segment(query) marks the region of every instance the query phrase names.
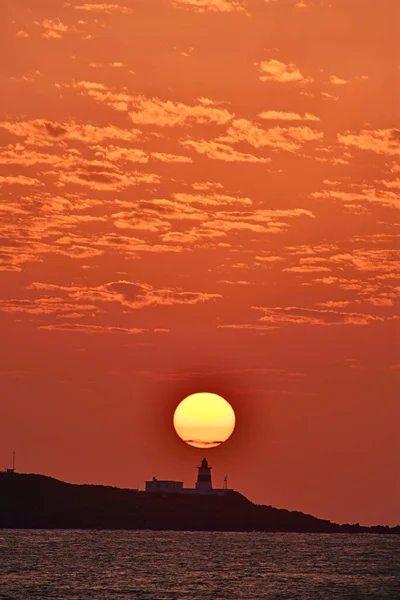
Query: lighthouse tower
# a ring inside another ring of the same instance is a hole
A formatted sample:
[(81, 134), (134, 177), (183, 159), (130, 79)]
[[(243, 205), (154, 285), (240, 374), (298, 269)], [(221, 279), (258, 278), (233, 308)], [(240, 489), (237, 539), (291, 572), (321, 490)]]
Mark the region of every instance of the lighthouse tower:
[(207, 458), (203, 458), (201, 465), (198, 468), (198, 476), (196, 484), (196, 491), (201, 492), (207, 492), (212, 491), (211, 468), (208, 464)]

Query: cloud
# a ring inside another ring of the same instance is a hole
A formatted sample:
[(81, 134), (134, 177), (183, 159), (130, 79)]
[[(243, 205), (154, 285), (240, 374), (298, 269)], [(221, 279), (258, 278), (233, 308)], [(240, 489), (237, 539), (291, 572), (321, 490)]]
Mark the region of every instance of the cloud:
[(259, 68), (261, 81), (271, 81), (281, 83), (304, 82), (302, 83), (312, 82), (312, 78), (305, 78), (298, 68), (291, 64), (286, 64), (275, 59), (271, 59), (269, 60), (256, 63)]
[(223, 143), (233, 144), (245, 142), (256, 148), (270, 147), (271, 148), (294, 152), (302, 148), (305, 143), (318, 141), (323, 138), (323, 134), (305, 126), (301, 127), (293, 127), (283, 128), (279, 126), (267, 129), (262, 129), (257, 125), (246, 119), (235, 119), (227, 130), (227, 134), (217, 139)]
[(185, 156), (161, 152), (150, 152), (135, 148), (129, 148), (111, 145), (109, 146), (99, 146), (96, 147), (96, 156), (101, 157), (105, 160), (112, 161), (120, 161), (145, 164), (149, 162), (150, 159), (166, 163), (192, 163), (193, 159), (189, 157)]
[(38, 179), (24, 176), (22, 175), (18, 175), (16, 176), (0, 176), (0, 186), (5, 184), (8, 185), (33, 186), (44, 186)]
[(221, 324), (216, 327), (219, 329), (246, 330), (244, 331), (255, 331), (258, 333), (266, 333), (276, 331), (280, 327), (272, 325), (254, 324)]
[(285, 268), (283, 271), (289, 272), (302, 273), (327, 272), (331, 271), (331, 269), (327, 267), (322, 266), (306, 265), (297, 265), (299, 266), (288, 267), (290, 268)]
[(98, 303), (116, 303), (121, 305), (125, 309), (137, 310), (149, 306), (194, 305), (223, 298), (220, 294), (200, 292), (191, 292), (183, 290), (180, 288), (155, 288), (149, 284), (134, 282), (124, 280), (120, 280), (93, 287), (75, 286), (63, 286), (38, 282), (33, 283), (27, 288), (33, 290), (54, 291), (64, 293), (70, 299), (80, 302), (85, 301), (93, 304)]
[(59, 323), (61, 324), (40, 325), (38, 328), (42, 330), (53, 331), (59, 331), (74, 332), (90, 334), (113, 334), (136, 335), (147, 332), (150, 330), (135, 328), (128, 328), (116, 326), (97, 325), (70, 323)]
[(194, 182), (191, 187), (197, 191), (207, 191), (217, 189), (223, 189), (224, 186), (220, 183), (216, 182), (202, 181), (204, 182)]
[(35, 22), (36, 25), (41, 26), (44, 30), (41, 37), (48, 39), (62, 39), (64, 33), (68, 31), (68, 26), (63, 23), (58, 19), (45, 19), (40, 22)]
[(98, 12), (108, 14), (118, 13), (125, 14), (129, 14), (133, 12), (131, 8), (121, 5), (117, 4), (101, 3), (87, 3), (79, 5), (73, 7), (77, 10), (92, 12)]
[(241, 0), (172, 0), (172, 5), (176, 8), (182, 8), (191, 9), (198, 13), (202, 13), (207, 11), (222, 12), (226, 13), (235, 11), (246, 12), (245, 3)]
[(120, 229), (128, 229), (162, 233), (170, 228), (170, 223), (166, 220), (156, 218), (152, 215), (141, 214), (131, 211), (124, 211), (112, 214), (112, 218), (116, 227)]
[(231, 285), (237, 285), (244, 286), (255, 285), (251, 282), (246, 280), (238, 280), (234, 281), (228, 280), (218, 280), (217, 282), (218, 284)]
[(166, 153), (160, 152), (152, 152), (151, 157), (162, 162), (169, 163), (192, 163), (193, 159), (189, 157), (185, 156)]
[(61, 315), (68, 318), (72, 314), (75, 318), (79, 312), (79, 316), (92, 315), (98, 312), (98, 307), (92, 304), (87, 304), (66, 302), (64, 298), (59, 296), (51, 297), (46, 297), (48, 296), (34, 299), (19, 299), (3, 300), (0, 306), (0, 311), (8, 313), (21, 313), (38, 316), (49, 315)]
[(0, 122), (0, 128), (1, 128), (18, 137), (25, 138), (25, 143), (29, 145), (49, 146), (65, 143), (65, 141), (76, 141), (91, 145), (95, 145), (103, 142), (106, 140), (115, 140), (127, 142), (135, 142), (141, 134), (139, 130), (131, 128), (124, 129), (111, 125), (106, 126), (94, 125), (90, 123), (80, 123), (75, 121), (65, 122), (54, 122), (41, 119), (27, 121), (6, 121)]
[(316, 122), (320, 121), (320, 118), (310, 113), (305, 113), (303, 116), (297, 113), (271, 110), (259, 113), (258, 117), (265, 120), (272, 120), (295, 121), (312, 121)]
[(132, 172), (130, 173), (119, 171), (110, 172), (110, 171), (94, 169), (78, 170), (71, 172), (59, 173), (58, 177), (58, 181), (63, 184), (72, 184), (87, 187), (93, 190), (107, 192), (113, 192), (123, 190), (127, 188), (141, 184), (159, 184), (161, 179), (158, 175), (150, 173)]
[(83, 80), (72, 84), (57, 85), (64, 88), (78, 89), (96, 101), (106, 105), (120, 112), (128, 112), (131, 120), (134, 124), (169, 128), (170, 127), (199, 124), (203, 125), (208, 124), (224, 125), (235, 116), (226, 109), (218, 107), (218, 103), (214, 103), (211, 99), (203, 97), (197, 98), (196, 103), (190, 104), (168, 100), (163, 100), (158, 97), (148, 97), (144, 95), (130, 95), (124, 87), (122, 92), (114, 91), (102, 83)]
[(101, 63), (93, 62), (89, 63), (89, 67), (94, 68), (108, 68), (106, 67), (113, 68), (121, 68), (125, 66), (123, 62), (113, 61), (115, 62), (107, 63)]
[(329, 92), (321, 92), (321, 96), (323, 96), (335, 102), (336, 102), (340, 99), (336, 96), (332, 96), (334, 95), (327, 93)]
[(24, 167), (30, 167), (36, 165), (58, 165), (58, 167), (71, 157), (63, 157), (53, 154), (40, 153), (26, 148), (21, 144), (10, 145), (2, 148), (0, 154), (0, 165), (16, 165)]
[(349, 81), (339, 77), (332, 75), (329, 80), (331, 84), (336, 85), (345, 85), (349, 83)]
[(192, 123), (224, 125), (233, 118), (233, 114), (226, 110), (202, 103), (194, 105), (190, 105), (179, 102), (174, 102), (170, 100), (164, 101), (158, 98), (146, 98), (145, 95), (131, 98), (131, 106), (134, 110), (129, 113), (130, 118), (134, 124), (145, 125), (153, 125), (161, 127), (166, 127), (181, 126)]
[(198, 141), (192, 140), (181, 141), (181, 143), (184, 147), (192, 149), (199, 153), (204, 155), (213, 160), (218, 160), (226, 162), (262, 163), (266, 163), (271, 161), (271, 158), (257, 157), (248, 153), (239, 152), (235, 150), (227, 144), (224, 144), (217, 141), (207, 141), (203, 139)]
[(148, 163), (149, 159), (149, 154), (143, 150), (136, 148), (129, 148), (118, 146), (111, 145), (107, 146), (96, 146), (96, 157), (101, 157), (105, 160), (116, 162), (121, 161), (125, 162), (140, 163)]
[(215, 193), (201, 194), (174, 193), (173, 198), (180, 202), (192, 204), (199, 204), (203, 206), (208, 206), (229, 205), (233, 204), (252, 205), (252, 202), (250, 198), (237, 197)]
[(318, 303), (318, 306), (320, 306), (328, 308), (344, 308), (348, 306), (352, 302), (348, 301), (335, 301), (329, 300), (331, 301), (322, 302)]
[(379, 191), (374, 188), (367, 188), (359, 192), (348, 192), (330, 189), (319, 192), (314, 192), (310, 195), (316, 199), (327, 198), (341, 201), (351, 206), (355, 204), (365, 204), (363, 203), (375, 204), (390, 208), (400, 208), (400, 198), (397, 193), (385, 190), (383, 191)]
[(400, 251), (396, 248), (392, 249), (386, 248), (384, 249), (355, 249), (350, 253), (343, 253), (335, 254), (330, 257), (330, 262), (354, 268), (358, 271), (369, 271), (394, 272), (400, 270)]
[(384, 185), (386, 187), (390, 189), (396, 189), (400, 190), (400, 178), (397, 178), (397, 179), (389, 181), (390, 180), (382, 180), (380, 183)]
[(386, 318), (365, 313), (345, 312), (332, 309), (313, 309), (298, 307), (276, 307), (272, 308), (256, 307), (252, 307), (256, 310), (263, 312), (263, 316), (259, 320), (260, 322), (278, 326), (299, 325), (327, 326), (342, 325), (367, 325), (376, 322), (383, 322)]
[(255, 259), (254, 259), (256, 263), (277, 263), (282, 262), (286, 259), (280, 256), (255, 256)]
[(393, 128), (391, 129), (365, 130), (361, 130), (359, 134), (350, 133), (342, 134), (337, 134), (339, 142), (347, 146), (355, 147), (361, 150), (371, 151), (376, 153), (391, 156), (396, 156), (400, 155), (400, 130)]
[(171, 231), (162, 235), (163, 242), (176, 242), (182, 244), (191, 244), (199, 241), (200, 237), (194, 233), (186, 232), (179, 232)]

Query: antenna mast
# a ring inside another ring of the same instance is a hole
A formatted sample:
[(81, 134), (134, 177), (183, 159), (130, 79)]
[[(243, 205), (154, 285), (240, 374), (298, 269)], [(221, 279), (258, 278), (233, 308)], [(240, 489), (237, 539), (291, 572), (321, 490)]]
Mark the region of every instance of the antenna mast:
[(223, 489), (226, 490), (228, 489), (228, 477), (227, 474), (224, 478), (223, 483)]
[(13, 451), (13, 464), (12, 468), (14, 472), (15, 471), (16, 465), (16, 453), (17, 452)]

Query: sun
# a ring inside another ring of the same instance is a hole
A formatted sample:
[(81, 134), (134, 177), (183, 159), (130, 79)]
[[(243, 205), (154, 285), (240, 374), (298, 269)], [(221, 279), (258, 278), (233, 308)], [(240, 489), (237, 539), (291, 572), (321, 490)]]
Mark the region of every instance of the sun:
[(179, 437), (188, 444), (197, 448), (212, 448), (218, 446), (229, 438), (234, 431), (236, 419), (234, 411), (231, 405), (223, 398), (217, 394), (206, 392), (199, 392), (191, 395), (185, 398), (177, 407), (174, 414), (173, 421), (174, 427)]

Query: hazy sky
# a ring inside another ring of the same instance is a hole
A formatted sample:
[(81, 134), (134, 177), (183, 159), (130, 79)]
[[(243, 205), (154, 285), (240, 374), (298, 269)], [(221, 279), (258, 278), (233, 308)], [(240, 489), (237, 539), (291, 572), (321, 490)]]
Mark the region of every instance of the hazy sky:
[(254, 501), (306, 512), (341, 522), (400, 524), (399, 283), (400, 134), (398, 0), (111, 0), (109, 4), (58, 0), (0, 0), (0, 291), (1, 361), (0, 467), (8, 466), (15, 448), (19, 470), (44, 473), (69, 481), (141, 487), (151, 477), (182, 479), (192, 487), (203, 452), (181, 443), (172, 427), (173, 409), (186, 394), (201, 391), (219, 392), (233, 404), (237, 417), (237, 430), (226, 444), (207, 453), (217, 487), (228, 473), (230, 484)]

